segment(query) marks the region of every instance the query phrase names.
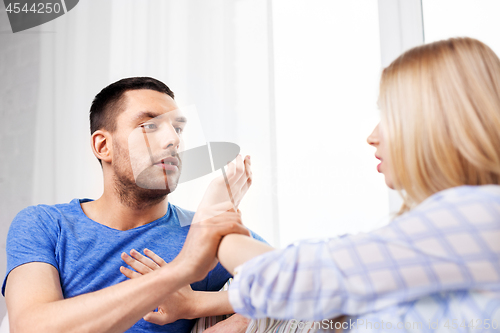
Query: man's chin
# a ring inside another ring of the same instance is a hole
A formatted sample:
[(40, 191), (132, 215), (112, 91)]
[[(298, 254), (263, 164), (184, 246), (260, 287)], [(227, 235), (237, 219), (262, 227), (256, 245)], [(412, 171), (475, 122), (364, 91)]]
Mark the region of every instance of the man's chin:
[(179, 178), (178, 172), (167, 172), (166, 176), (165, 174), (158, 175), (147, 172), (144, 172), (139, 175), (135, 181), (136, 185), (141, 188), (150, 190), (159, 191), (166, 191), (169, 193), (173, 191), (177, 186)]

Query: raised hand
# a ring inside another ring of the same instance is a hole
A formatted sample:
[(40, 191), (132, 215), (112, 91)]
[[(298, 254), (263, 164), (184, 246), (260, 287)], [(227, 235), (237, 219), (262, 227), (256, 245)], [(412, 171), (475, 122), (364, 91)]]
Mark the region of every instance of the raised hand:
[(241, 201), (248, 190), (252, 183), (252, 174), (250, 157), (246, 156), (244, 160), (242, 158), (239, 154), (234, 161), (228, 164), (226, 173), (227, 183), (222, 174), (212, 181), (207, 189), (198, 209), (209, 207), (227, 201), (234, 201), (234, 208), (237, 209)]
[[(142, 318), (149, 322), (159, 325), (164, 325), (175, 321), (179, 319), (193, 319), (193, 307), (196, 303), (196, 292), (192, 290), (189, 284), (188, 284), (170, 295), (163, 303), (158, 306), (158, 312), (152, 311)], [(136, 278), (168, 265), (163, 259), (150, 250), (144, 249), (145, 256), (135, 250), (130, 250), (130, 256), (123, 252), (121, 257), (134, 271), (121, 265), (120, 270), (122, 274), (131, 279)]]

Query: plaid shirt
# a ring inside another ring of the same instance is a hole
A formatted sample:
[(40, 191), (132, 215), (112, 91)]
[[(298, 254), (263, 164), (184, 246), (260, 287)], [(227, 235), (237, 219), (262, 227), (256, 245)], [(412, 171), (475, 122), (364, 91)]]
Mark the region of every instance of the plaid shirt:
[(431, 196), (411, 211), (396, 218), (389, 225), (371, 232), (345, 236), (321, 241), (305, 241), (256, 257), (239, 267), (229, 290), (229, 299), (235, 311), (251, 318), (272, 317), (282, 319), (322, 320), (350, 314), (348, 329), (380, 331), (471, 331), (500, 329), (500, 185), (481, 186), (462, 186), (445, 190)]

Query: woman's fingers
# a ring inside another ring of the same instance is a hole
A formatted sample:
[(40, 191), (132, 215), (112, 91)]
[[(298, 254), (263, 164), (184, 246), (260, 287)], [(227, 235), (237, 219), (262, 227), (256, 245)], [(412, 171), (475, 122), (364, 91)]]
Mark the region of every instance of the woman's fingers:
[(159, 266), (161, 267), (167, 264), (163, 259), (152, 251), (146, 248), (145, 250), (144, 248), (144, 253), (150, 258)]

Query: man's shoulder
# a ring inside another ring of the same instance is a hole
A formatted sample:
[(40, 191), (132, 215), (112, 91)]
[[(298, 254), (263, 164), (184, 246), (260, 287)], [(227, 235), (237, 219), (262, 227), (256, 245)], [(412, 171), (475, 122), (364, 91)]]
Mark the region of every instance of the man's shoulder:
[(41, 204), (29, 206), (20, 211), (13, 220), (13, 224), (18, 223), (24, 221), (55, 221), (60, 220), (61, 217), (65, 216), (78, 214), (79, 203), (79, 199), (75, 199), (68, 203), (50, 205), (48, 204)]
[(185, 209), (173, 204), (171, 204), (172, 210), (174, 214), (177, 218), (181, 227), (189, 226), (191, 223), (195, 214), (195, 212), (190, 210)]

